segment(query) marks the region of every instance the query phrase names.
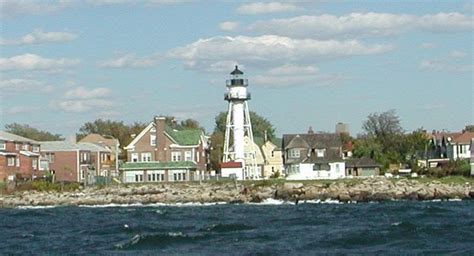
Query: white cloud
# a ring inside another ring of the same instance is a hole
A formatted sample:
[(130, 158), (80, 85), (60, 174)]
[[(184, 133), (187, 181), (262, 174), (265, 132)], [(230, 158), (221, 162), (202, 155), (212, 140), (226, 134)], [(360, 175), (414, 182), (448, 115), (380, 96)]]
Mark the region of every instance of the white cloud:
[(0, 58), (0, 70), (61, 70), (68, 67), (78, 64), (80, 60), (74, 59), (68, 59), (64, 58), (58, 59), (52, 59), (44, 58), (40, 56), (33, 54), (27, 53), (25, 54), (16, 56), (8, 58)]
[(289, 18), (276, 19), (257, 21), (249, 26), (250, 30), (266, 34), (271, 34), (301, 38), (332, 38), (336, 37), (349, 38), (372, 35), (391, 35), (414, 30), (436, 32), (447, 32), (472, 31), (474, 27), (473, 18), (474, 17), (458, 13), (440, 13), (432, 15), (417, 16), (404, 14), (396, 14), (367, 12), (369, 13), (351, 13), (346, 15), (340, 16), (325, 14), (317, 16), (301, 16)]
[(87, 3), (97, 6), (117, 5), (126, 4), (131, 5), (144, 4), (147, 6), (155, 6), (174, 5), (184, 3), (193, 2), (196, 0), (144, 0), (140, 1), (132, 0), (88, 0)]
[(20, 0), (0, 0), (0, 17), (10, 18), (12, 17), (26, 15), (39, 15), (52, 13), (63, 9), (70, 6), (74, 2), (69, 0), (47, 1), (42, 1)]
[(73, 88), (65, 92), (63, 99), (57, 101), (53, 101), (51, 105), (55, 108), (58, 108), (66, 112), (72, 112), (79, 113), (91, 111), (100, 111), (113, 107), (114, 105), (113, 101), (110, 98), (111, 91), (107, 88), (102, 87), (94, 88), (81, 87)]
[(423, 49), (432, 49), (436, 48), (436, 44), (432, 43), (421, 43), (419, 47)]
[(83, 99), (94, 98), (107, 97), (110, 93), (110, 89), (102, 87), (90, 89), (81, 86), (76, 88), (69, 90), (65, 93), (65, 97), (67, 98), (74, 99)]
[(326, 75), (320, 74), (319, 69), (314, 66), (302, 66), (291, 64), (285, 64), (285, 65), (269, 69), (269, 70), (260, 75), (250, 78), (251, 82), (257, 86), (269, 88), (297, 87), (300, 86), (332, 86), (343, 80), (347, 79), (340, 75)]
[(219, 28), (224, 31), (231, 31), (235, 30), (238, 26), (239, 24), (238, 22), (226, 21), (227, 22), (223, 22), (219, 24)]
[(31, 107), (33, 106), (16, 106), (6, 109), (5, 113), (11, 115), (21, 114), (28, 113), (32, 113), (41, 111), (41, 107), (39, 106)]
[(446, 60), (440, 59), (435, 59), (433, 60), (424, 60), (419, 63), (419, 68), (424, 71), (446, 72), (474, 72), (474, 65), (470, 64), (464, 64), (454, 63)]
[(454, 50), (449, 53), (449, 57), (455, 59), (461, 59), (466, 57), (467, 55), (467, 53), (463, 51), (455, 50)]
[(16, 39), (0, 39), (0, 45), (14, 45), (33, 44), (37, 44), (53, 42), (66, 42), (71, 41), (77, 38), (76, 34), (65, 32), (44, 32), (40, 30), (36, 30), (31, 33), (25, 35), (20, 38)]
[(6, 80), (0, 80), (0, 90), (5, 93), (13, 93), (24, 92), (35, 93), (42, 92), (42, 93), (46, 92), (50, 92), (53, 90), (53, 86), (40, 81), (28, 79), (8, 79)]
[(243, 4), (237, 8), (237, 12), (241, 14), (252, 15), (264, 14), (273, 13), (290, 12), (298, 10), (299, 8), (293, 4), (288, 3), (272, 2), (266, 2), (268, 3), (261, 2), (257, 2), (255, 3)]
[(99, 62), (99, 67), (110, 68), (147, 68), (155, 66), (157, 63), (159, 58), (158, 55), (154, 55), (143, 57), (138, 57), (134, 54), (125, 54), (109, 60), (107, 60), (100, 63)]
[(389, 45), (365, 45), (356, 40), (348, 40), (344, 41), (330, 40), (323, 41), (310, 39), (301, 40), (271, 35), (255, 37), (240, 36), (234, 37), (213, 37), (199, 40), (183, 47), (176, 48), (170, 51), (169, 56), (183, 60), (186, 66), (190, 68), (205, 70), (224, 61), (233, 60), (233, 62), (237, 62), (249, 64), (281, 65), (293, 61), (299, 61), (312, 63), (325, 58), (333, 58), (360, 55), (380, 54), (391, 50), (393, 47)]

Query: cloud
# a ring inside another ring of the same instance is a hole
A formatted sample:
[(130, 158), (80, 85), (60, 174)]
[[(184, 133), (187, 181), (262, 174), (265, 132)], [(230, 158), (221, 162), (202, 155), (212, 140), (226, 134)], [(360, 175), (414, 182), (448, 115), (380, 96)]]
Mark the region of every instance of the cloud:
[(53, 108), (58, 108), (66, 112), (72, 112), (77, 113), (88, 112), (93, 110), (97, 112), (114, 106), (114, 104), (110, 97), (111, 92), (110, 89), (102, 87), (94, 88), (86, 88), (81, 86), (79, 87), (70, 89), (64, 93), (64, 98), (58, 101), (53, 101), (51, 104)]
[(32, 113), (41, 111), (42, 108), (39, 106), (31, 107), (33, 106), (15, 106), (5, 110), (5, 113), (11, 115), (21, 114), (28, 113)]
[(77, 38), (76, 34), (65, 32), (44, 32), (40, 30), (36, 30), (31, 33), (25, 35), (20, 38), (16, 39), (0, 39), (0, 45), (16, 45), (33, 44), (37, 44), (53, 42), (66, 42), (71, 41)]
[(336, 37), (345, 38), (351, 38), (365, 36), (381, 35), (384, 36), (397, 34), (409, 31), (424, 31), (444, 33), (464, 31), (472, 31), (474, 27), (473, 18), (474, 17), (458, 13), (440, 13), (432, 15), (417, 16), (404, 14), (396, 14), (367, 12), (369, 13), (351, 13), (346, 15), (340, 16), (325, 14), (317, 16), (300, 16), (288, 18), (265, 20), (257, 21), (249, 26), (249, 30), (267, 34), (271, 34), (301, 38), (332, 38)]
[(238, 26), (239, 24), (238, 22), (226, 21), (227, 22), (223, 22), (219, 24), (219, 28), (224, 31), (231, 31), (235, 30)]
[(432, 49), (436, 48), (436, 44), (432, 43), (424, 43), (420, 44), (419, 48), (426, 49)]
[(455, 59), (461, 59), (467, 57), (467, 53), (463, 51), (455, 50), (454, 50), (449, 53), (449, 57)]
[(332, 86), (343, 80), (347, 79), (340, 75), (326, 75), (320, 74), (319, 69), (314, 66), (303, 66), (291, 64), (285, 64), (285, 65), (272, 68), (260, 75), (250, 78), (250, 81), (257, 86), (261, 86), (267, 88), (281, 88), (288, 87), (311, 86)]
[(9, 0), (0, 0), (0, 16), (6, 18), (11, 18), (16, 16), (33, 15), (41, 15), (56, 12), (70, 6), (74, 2), (69, 0), (47, 1), (16, 0), (13, 1)]
[(65, 93), (65, 97), (67, 98), (74, 99), (83, 99), (94, 98), (107, 97), (110, 93), (110, 89), (102, 87), (91, 89), (80, 86), (76, 88), (69, 90)]
[(143, 57), (138, 57), (134, 54), (125, 54), (115, 58), (104, 61), (100, 63), (99, 62), (99, 67), (110, 68), (147, 68), (152, 67), (156, 65), (158, 61), (158, 55), (154, 55)]
[(117, 5), (126, 4), (131, 5), (144, 4), (147, 6), (155, 6), (174, 5), (184, 3), (193, 2), (196, 0), (145, 0), (141, 1), (131, 0), (89, 0), (86, 2), (95, 6), (100, 6)]
[(19, 55), (8, 58), (0, 58), (0, 70), (61, 70), (67, 67), (75, 65), (79, 63), (79, 59), (68, 59), (64, 58), (58, 59), (52, 59), (44, 58), (40, 56), (34, 54), (26, 53), (27, 54)]
[(427, 60), (423, 60), (418, 64), (419, 69), (425, 71), (448, 72), (474, 72), (474, 65), (472, 64), (472, 60), (468, 59), (467, 62), (465, 60), (468, 55), (466, 52), (458, 50), (453, 50), (446, 55), (436, 58)]
[(169, 56), (183, 60), (187, 67), (195, 69), (205, 70), (224, 61), (232, 60), (234, 62), (238, 62), (257, 65), (277, 65), (295, 61), (309, 62), (312, 63), (316, 60), (321, 60), (325, 58), (335, 58), (362, 55), (379, 54), (392, 50), (392, 45), (365, 45), (356, 40), (348, 40), (344, 41), (332, 40), (323, 41), (310, 39), (295, 39), (271, 35), (266, 35), (257, 37), (240, 36), (234, 37), (225, 37), (221, 36), (208, 38), (199, 40), (186, 46), (173, 49), (169, 52)]
[(6, 80), (0, 80), (0, 90), (5, 93), (16, 93), (21, 92), (36, 93), (40, 92), (41, 93), (50, 92), (55, 88), (51, 85), (40, 81), (28, 79), (8, 79)]
[(252, 15), (264, 14), (273, 13), (290, 12), (295, 11), (300, 9), (298, 7), (294, 5), (289, 3), (271, 2), (266, 3), (262, 2), (257, 2), (255, 3), (243, 4), (236, 9), (239, 14)]

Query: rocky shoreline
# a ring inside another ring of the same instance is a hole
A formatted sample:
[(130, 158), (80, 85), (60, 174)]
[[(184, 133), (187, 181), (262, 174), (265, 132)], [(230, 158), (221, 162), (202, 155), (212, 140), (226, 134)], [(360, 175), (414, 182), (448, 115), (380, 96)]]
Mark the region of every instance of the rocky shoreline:
[(407, 179), (391, 180), (382, 177), (353, 181), (317, 182), (292, 182), (288, 181), (283, 183), (230, 183), (170, 183), (162, 184), (120, 185), (98, 188), (88, 188), (70, 192), (46, 192), (30, 191), (18, 192), (8, 195), (0, 193), (0, 207), (6, 208), (26, 206), (67, 206), (90, 205), (105, 205), (116, 204), (120, 205), (141, 204), (214, 203), (220, 202), (229, 203), (259, 203), (269, 199), (274, 199), (294, 202), (298, 203), (303, 200), (337, 200), (343, 202), (359, 202), (397, 200), (423, 200), (446, 199), (474, 199), (474, 188), (470, 181), (463, 184), (444, 184), (437, 180), (427, 183)]

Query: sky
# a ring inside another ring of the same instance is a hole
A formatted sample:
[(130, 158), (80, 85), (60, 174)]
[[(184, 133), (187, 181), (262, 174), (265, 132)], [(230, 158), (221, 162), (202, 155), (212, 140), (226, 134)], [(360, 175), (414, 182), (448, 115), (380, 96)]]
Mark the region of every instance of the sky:
[(173, 115), (179, 120), (194, 118), (209, 132), (214, 129), (214, 118), (219, 112), (228, 110), (224, 100), (225, 82), (235, 65), (239, 65), (249, 83), (248, 91), (253, 95), (248, 107), (267, 119), (275, 126), (277, 135), (306, 132), (310, 126), (316, 131), (333, 132), (337, 122), (348, 123), (351, 134), (355, 135), (362, 132), (361, 126), (368, 115), (394, 109), (400, 118), (402, 127), (408, 132), (416, 129), (457, 131), (474, 122), (473, 91), (473, 48), (474, 14), (472, 1), (266, 1), (156, 0), (130, 1), (125, 0), (45, 1), (0, 0), (0, 127), (16, 122), (67, 136), (74, 135), (83, 124), (100, 118), (126, 122), (150, 122), (156, 115)]

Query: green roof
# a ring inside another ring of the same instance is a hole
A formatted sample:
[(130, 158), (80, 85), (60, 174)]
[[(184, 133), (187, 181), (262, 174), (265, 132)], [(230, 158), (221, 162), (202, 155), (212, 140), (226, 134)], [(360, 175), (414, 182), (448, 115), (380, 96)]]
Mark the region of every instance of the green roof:
[(121, 170), (142, 170), (147, 169), (145, 170), (168, 169), (191, 169), (196, 168), (196, 164), (194, 162), (188, 161), (184, 161), (174, 162), (171, 161), (167, 162), (129, 162), (121, 164), (119, 168)]
[(202, 132), (200, 129), (193, 129), (175, 130), (168, 126), (165, 127), (165, 132), (170, 136), (180, 145), (187, 146), (194, 145), (198, 145), (199, 143)]

